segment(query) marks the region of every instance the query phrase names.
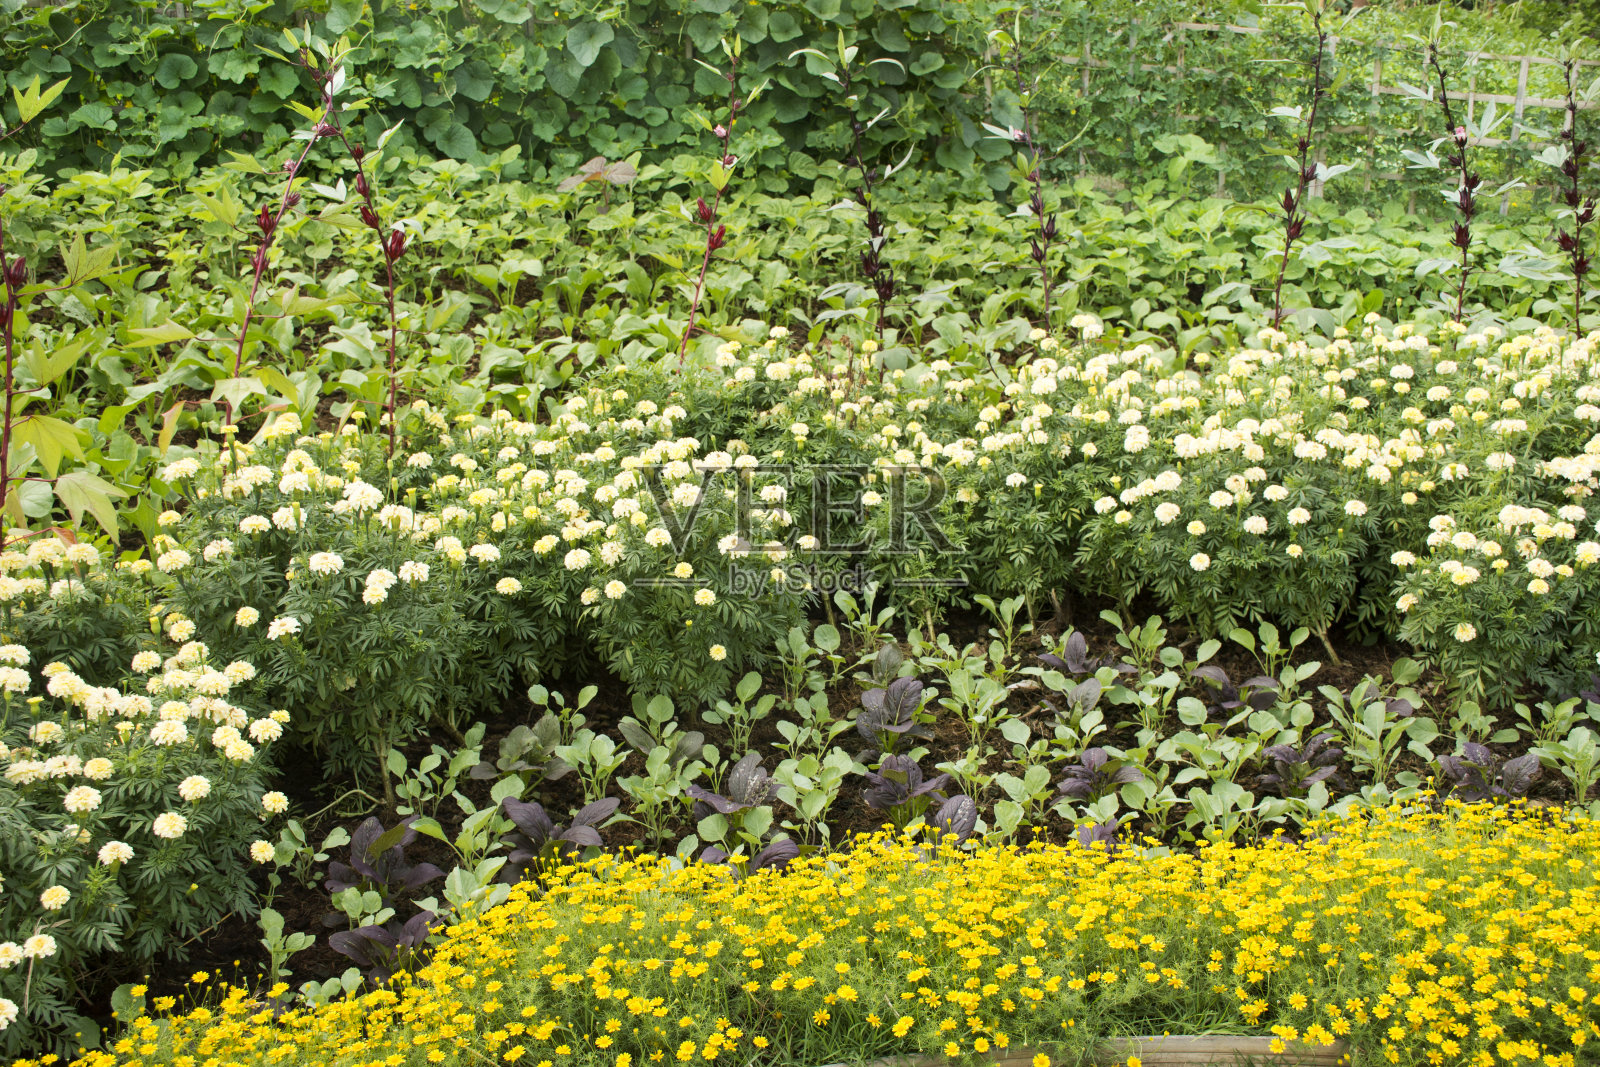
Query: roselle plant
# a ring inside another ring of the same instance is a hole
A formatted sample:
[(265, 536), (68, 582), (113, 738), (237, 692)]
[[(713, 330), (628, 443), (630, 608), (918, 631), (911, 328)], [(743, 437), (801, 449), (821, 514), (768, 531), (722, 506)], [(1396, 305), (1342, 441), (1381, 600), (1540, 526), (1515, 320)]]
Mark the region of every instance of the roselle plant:
[(1271, 326), (1276, 330), (1283, 321), (1282, 291), (1291, 251), (1295, 242), (1302, 234), (1306, 219), (1306, 202), (1308, 189), (1318, 175), (1318, 166), (1312, 159), (1312, 146), (1318, 107), (1326, 91), (1322, 81), (1328, 35), (1322, 24), (1323, 0), (1307, 0), (1306, 5), (1312, 19), (1316, 48), (1312, 63), (1312, 86), (1309, 106), (1289, 108), (1275, 108), (1273, 113), (1299, 119), (1304, 112), (1304, 128), (1295, 141), (1296, 155), (1296, 184), (1292, 190), (1285, 190), (1283, 198), (1284, 240), (1274, 292)]
[[(1031, 188), (1026, 213), (1033, 222), (1034, 231), (1029, 240), (1029, 254), (1039, 269), (1042, 300), (1041, 308), (1043, 328), (1050, 329), (1053, 282), (1054, 276), (1050, 266), (1050, 249), (1059, 233), (1056, 213), (1046, 211), (1045, 190), (1042, 172), (1045, 156), (1034, 136), (1034, 121), (1029, 107), (1038, 81), (1026, 77), (1021, 20), (1023, 12), (1021, 6), (1015, 11), (1012, 31), (996, 30), (987, 35), (991, 46), (1000, 48), (1006, 55), (1005, 66), (1013, 76), (1018, 100), (1019, 125), (1009, 128), (983, 123), (991, 135), (1022, 145), (1017, 160), (1018, 172)], [(1058, 154), (1083, 135), (1079, 134), (1056, 150)]]
[(697, 113), (694, 118), (717, 139), (718, 153), (706, 174), (715, 192), (710, 204), (702, 197), (697, 199), (694, 217), (705, 229), (704, 250), (692, 297), (689, 315), (680, 340), (678, 356), (680, 365), (684, 362), (697, 319), (699, 306), (704, 292), (706, 275), (713, 256), (726, 243), (726, 225), (718, 221), (722, 200), (739, 159), (732, 151), (732, 138), (739, 115), (753, 103), (764, 86), (759, 86), (742, 99), (739, 95), (738, 82), (739, 59), (742, 53), (742, 38), (736, 36), (731, 40), (723, 39), (722, 47), (729, 64), (726, 72), (697, 59), (701, 66), (728, 83), (727, 122), (713, 124), (711, 119)]
[(897, 165), (885, 167), (881, 175), (876, 167), (868, 163), (863, 154), (863, 136), (890, 114), (891, 108), (886, 106), (870, 119), (863, 121), (858, 114), (861, 93), (855, 86), (856, 75), (880, 64), (892, 66), (905, 74), (904, 64), (890, 57), (879, 57), (858, 65), (859, 46), (845, 44), (843, 30), (839, 32), (837, 57), (829, 57), (816, 48), (799, 49), (789, 55), (790, 61), (803, 54), (835, 69), (822, 71), (819, 76), (839, 88), (848, 112), (852, 146), (845, 160), (846, 171), (853, 170), (857, 173), (856, 199), (865, 213), (865, 224), (868, 234), (868, 247), (860, 255), (861, 270), (877, 297), (877, 341), (883, 345), (887, 310), (896, 293), (895, 274), (885, 255), (887, 236), (883, 214), (873, 202), (874, 187), (908, 164), (914, 149)]
[(1566, 126), (1558, 133), (1556, 151), (1561, 172), (1568, 185), (1559, 194), (1564, 207), (1560, 216), (1571, 219), (1571, 229), (1562, 228), (1557, 235), (1558, 248), (1567, 256), (1573, 276), (1572, 332), (1581, 335), (1581, 315), (1585, 278), (1591, 269), (1591, 260), (1586, 250), (1584, 228), (1595, 219), (1596, 196), (1592, 188), (1585, 192), (1581, 184), (1588, 161), (1589, 144), (1578, 136), (1577, 124), (1580, 99), (1591, 104), (1600, 99), (1600, 79), (1596, 79), (1588, 88), (1580, 93), (1575, 84), (1575, 62), (1570, 56), (1563, 59), (1565, 92)]
[[(25, 327), (19, 342), (19, 323), (26, 327), (26, 313), (33, 297), (49, 292), (64, 291), (112, 271), (117, 251), (111, 244), (88, 249), (81, 233), (62, 249), (66, 277), (57, 285), (30, 284), (27, 257), (7, 250), (4, 207), (7, 188), (0, 184), (0, 349), (3, 353), (3, 410), (0, 414), (0, 514), (18, 526), (25, 526), (24, 484), (47, 485), (76, 521), (87, 509), (109, 534), (117, 531), (114, 500), (128, 494), (86, 469), (60, 473), (61, 462), (69, 456), (81, 461), (85, 455), (79, 429), (59, 419), (41, 414), (21, 414), (30, 401), (48, 398), (48, 387), (78, 363), (89, 347), (88, 335), (40, 343), (28, 337)], [(11, 129), (0, 130), (0, 143), (21, 131), (63, 92), (65, 81), (42, 90), (37, 76), (26, 90), (13, 89), (20, 120)], [(19, 356), (33, 379), (33, 388), (20, 389), (17, 380)], [(27, 473), (35, 461), (43, 468), (44, 479), (29, 479)]]

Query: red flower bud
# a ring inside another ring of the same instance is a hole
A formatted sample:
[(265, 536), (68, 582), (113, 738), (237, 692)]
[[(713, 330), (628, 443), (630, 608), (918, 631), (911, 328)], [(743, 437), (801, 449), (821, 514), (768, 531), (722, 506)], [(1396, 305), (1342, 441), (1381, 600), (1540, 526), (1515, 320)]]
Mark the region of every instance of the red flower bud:
[(292, 208), (298, 206), (302, 200), (301, 194), (297, 192), (290, 192), (287, 196), (285, 202), (288, 208)]
[(355, 161), (359, 162), (363, 160), (365, 154), (365, 150), (363, 146), (359, 144), (350, 145), (350, 151), (352, 156)]
[(26, 264), (23, 256), (17, 255), (6, 270), (6, 281), (12, 289), (19, 288), (26, 283)]
[(716, 231), (712, 234), (708, 240), (708, 247), (710, 251), (714, 252), (724, 246), (725, 239), (726, 225), (719, 225)]
[(398, 260), (404, 253), (406, 246), (405, 232), (401, 230), (393, 230), (384, 246), (385, 254), (390, 261)]
[(364, 173), (357, 173), (355, 181), (355, 188), (358, 194), (364, 198), (370, 195), (370, 187), (365, 177)]
[(260, 210), (256, 219), (256, 223), (263, 236), (270, 236), (275, 228), (276, 220), (268, 205), (263, 205)]
[(697, 205), (697, 215), (701, 223), (705, 224), (709, 224), (713, 217), (711, 208), (703, 198), (698, 198)]
[(375, 230), (382, 230), (381, 222), (379, 218), (370, 206), (363, 204), (359, 210), (360, 217), (365, 225)]

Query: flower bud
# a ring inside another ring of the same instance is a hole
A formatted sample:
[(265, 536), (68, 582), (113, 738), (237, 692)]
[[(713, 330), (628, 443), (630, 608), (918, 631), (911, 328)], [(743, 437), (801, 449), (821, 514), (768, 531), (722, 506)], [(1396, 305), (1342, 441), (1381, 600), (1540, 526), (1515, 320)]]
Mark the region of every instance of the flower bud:
[(297, 206), (302, 202), (302, 197), (300, 193), (291, 191), (287, 196), (285, 200), (287, 207), (292, 208)]
[(362, 204), (359, 209), (359, 215), (364, 224), (375, 230), (381, 230), (382, 228), (380, 219), (369, 205)]
[(709, 224), (713, 217), (711, 208), (703, 198), (698, 198), (697, 205), (697, 212), (699, 220), (704, 224)]
[(370, 187), (363, 173), (357, 173), (355, 180), (355, 188), (357, 192), (361, 197), (365, 198), (370, 195)]
[(365, 151), (364, 147), (359, 144), (354, 144), (350, 146), (350, 152), (354, 160), (359, 163), (364, 159)]
[(26, 283), (26, 264), (23, 256), (17, 255), (6, 270), (6, 280), (9, 286), (14, 289), (19, 288)]

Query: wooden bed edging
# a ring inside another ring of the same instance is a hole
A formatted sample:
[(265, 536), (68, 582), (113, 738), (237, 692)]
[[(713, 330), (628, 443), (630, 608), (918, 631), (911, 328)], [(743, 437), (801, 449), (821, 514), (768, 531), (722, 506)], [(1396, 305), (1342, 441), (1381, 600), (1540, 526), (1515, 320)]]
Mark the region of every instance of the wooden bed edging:
[[(1129, 1057), (1137, 1057), (1141, 1067), (1348, 1067), (1350, 1060), (1348, 1044), (1340, 1041), (1328, 1046), (1311, 1046), (1290, 1042), (1282, 1053), (1274, 1053), (1271, 1048), (1275, 1038), (1227, 1035), (1183, 1036), (1185, 1035), (1110, 1038), (1102, 1041), (1093, 1062), (1099, 1067), (1126, 1067)], [(1027, 1049), (1010, 1049), (1000, 1056), (982, 1062), (999, 1067), (1032, 1067), (1035, 1051)], [(866, 1067), (956, 1067), (942, 1056), (918, 1059), (897, 1059), (873, 1061)], [(848, 1067), (843, 1064), (830, 1064), (825, 1067)]]

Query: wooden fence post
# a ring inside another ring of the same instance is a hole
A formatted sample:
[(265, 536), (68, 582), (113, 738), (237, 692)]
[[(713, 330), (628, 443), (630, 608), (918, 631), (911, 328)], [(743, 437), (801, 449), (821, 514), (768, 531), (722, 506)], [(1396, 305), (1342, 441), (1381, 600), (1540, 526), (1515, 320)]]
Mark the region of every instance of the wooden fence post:
[[(1091, 83), (1092, 55), (1090, 42), (1086, 39), (1083, 46), (1081, 61), (1081, 94), (1087, 108), (1090, 93)], [(1084, 149), (1080, 147), (1078, 151), (1079, 177), (1087, 175), (1087, 158)]]
[[(1376, 133), (1374, 129), (1368, 139), (1367, 166), (1363, 184), (1363, 194), (1370, 193), (1376, 169)], [(1382, 55), (1379, 51), (1374, 58), (1372, 82), (1369, 88), (1371, 95), (1381, 103), (1380, 91), (1382, 75)]]
[[(1509, 141), (1514, 144), (1518, 141), (1522, 128), (1530, 66), (1530, 57), (1523, 56), (1520, 64), (1514, 110), (1513, 123)], [(1502, 196), (1499, 214), (1503, 216), (1508, 215), (1511, 195), (1509, 191)]]

